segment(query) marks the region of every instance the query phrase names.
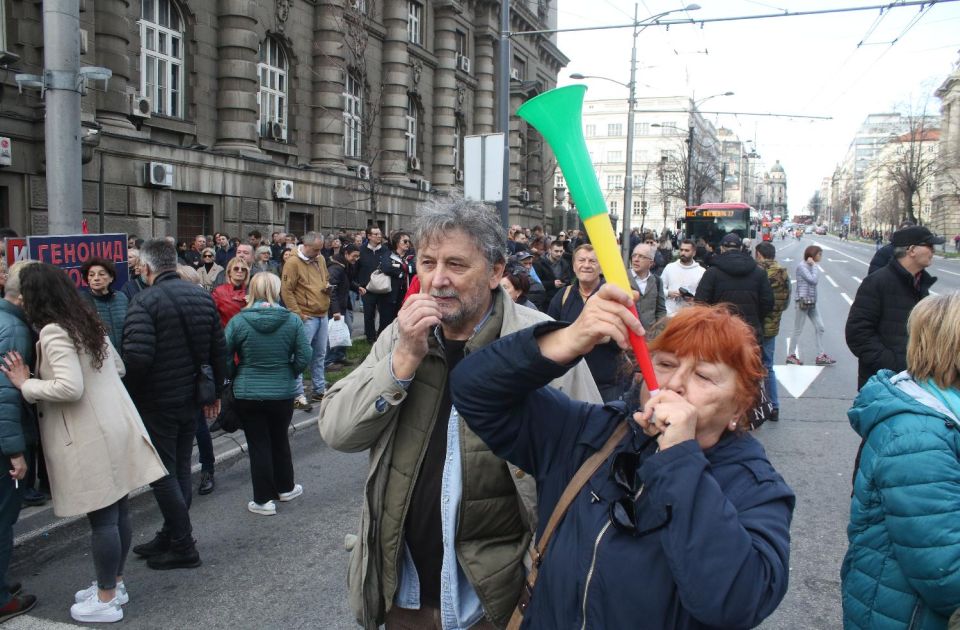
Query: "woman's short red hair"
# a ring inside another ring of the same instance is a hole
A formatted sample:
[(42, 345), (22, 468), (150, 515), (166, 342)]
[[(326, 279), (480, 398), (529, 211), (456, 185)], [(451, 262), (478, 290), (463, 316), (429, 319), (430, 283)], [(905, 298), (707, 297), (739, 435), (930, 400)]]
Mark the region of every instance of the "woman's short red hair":
[(765, 374), (760, 350), (753, 327), (722, 305), (711, 306), (698, 304), (682, 309), (668, 321), (663, 330), (650, 344), (650, 350), (669, 352), (683, 358), (693, 356), (702, 361), (725, 364), (735, 371), (737, 380), (736, 399), (739, 407), (749, 411), (757, 404), (761, 380)]

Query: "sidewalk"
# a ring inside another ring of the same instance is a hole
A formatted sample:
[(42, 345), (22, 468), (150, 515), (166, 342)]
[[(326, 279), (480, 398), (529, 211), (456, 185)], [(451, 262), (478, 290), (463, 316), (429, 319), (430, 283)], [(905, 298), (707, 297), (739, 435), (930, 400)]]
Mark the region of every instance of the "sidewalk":
[[(48, 501), (45, 505), (36, 507), (26, 507), (21, 510), (18, 521), (14, 527), (14, 546), (18, 546), (61, 527), (64, 527), (86, 517), (82, 516), (59, 518), (53, 514), (52, 502)], [(218, 431), (212, 434), (216, 469), (246, 456), (247, 451), (245, 435), (242, 430), (232, 433)], [(311, 412), (294, 411), (289, 433), (292, 441), (300, 431), (318, 431), (319, 403), (315, 403)], [(355, 311), (351, 329), (353, 338), (363, 338), (363, 312)], [(194, 447), (192, 473), (194, 492), (198, 483), (200, 467), (197, 451)], [(149, 486), (144, 486), (129, 494), (131, 498), (150, 491)]]

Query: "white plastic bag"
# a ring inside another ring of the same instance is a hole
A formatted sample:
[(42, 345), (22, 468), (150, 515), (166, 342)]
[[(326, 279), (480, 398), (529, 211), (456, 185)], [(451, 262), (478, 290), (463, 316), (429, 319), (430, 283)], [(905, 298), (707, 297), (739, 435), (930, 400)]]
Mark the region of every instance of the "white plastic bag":
[(352, 345), (351, 335), (350, 330), (346, 322), (345, 318), (341, 317), (340, 319), (330, 319), (328, 329), (329, 348), (348, 347)]

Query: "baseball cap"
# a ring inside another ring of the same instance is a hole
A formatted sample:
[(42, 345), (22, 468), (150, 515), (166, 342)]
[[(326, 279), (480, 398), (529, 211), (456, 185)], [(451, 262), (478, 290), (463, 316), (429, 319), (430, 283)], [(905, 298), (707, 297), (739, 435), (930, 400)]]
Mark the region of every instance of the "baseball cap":
[(726, 234), (721, 240), (720, 243), (720, 247), (725, 247), (738, 248), (742, 246), (742, 242), (740, 238), (737, 234), (733, 233)]
[(899, 230), (894, 233), (891, 240), (894, 247), (907, 247), (915, 245), (937, 245), (945, 243), (944, 237), (936, 236), (927, 228), (923, 226), (911, 226)]
[(520, 262), (530, 258), (533, 258), (533, 254), (528, 251), (524, 250), (517, 253), (516, 256), (517, 261)]

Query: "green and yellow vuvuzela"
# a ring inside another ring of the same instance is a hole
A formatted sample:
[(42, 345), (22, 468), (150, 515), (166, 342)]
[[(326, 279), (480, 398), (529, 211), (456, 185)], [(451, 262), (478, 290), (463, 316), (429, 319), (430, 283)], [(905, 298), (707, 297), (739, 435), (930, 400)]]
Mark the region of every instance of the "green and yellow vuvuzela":
[[(524, 103), (517, 111), (517, 115), (535, 127), (551, 146), (590, 240), (595, 250), (603, 273), (607, 281), (617, 286), (630, 295), (631, 289), (601, 189), (597, 180), (582, 131), (582, 107), (586, 86), (574, 85), (550, 90)], [(631, 333), (631, 345), (648, 388), (654, 395), (658, 387), (644, 338)], [(635, 306), (630, 307), (636, 317)]]

